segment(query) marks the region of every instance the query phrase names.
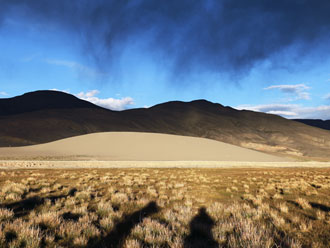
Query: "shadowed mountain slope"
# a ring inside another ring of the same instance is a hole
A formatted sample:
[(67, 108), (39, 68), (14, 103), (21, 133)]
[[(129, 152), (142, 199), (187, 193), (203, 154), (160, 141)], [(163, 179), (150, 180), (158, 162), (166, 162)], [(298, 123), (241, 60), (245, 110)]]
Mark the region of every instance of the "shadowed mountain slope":
[(0, 116), (5, 115), (10, 115), (29, 112), (41, 110), (56, 109), (62, 109), (85, 108), (101, 108), (87, 101), (81, 100), (71, 95), (62, 92), (52, 91), (37, 91), (35, 92), (27, 93), (21, 96), (17, 96), (12, 98), (4, 99), (0, 99)]
[[(65, 93), (48, 91), (39, 91), (23, 95), (17, 103), (13, 104), (10, 112), (5, 108), (1, 111), (6, 114), (0, 115), (0, 146), (18, 146), (43, 143), (87, 133), (114, 131), (130, 131), (174, 134), (208, 138), (261, 151), (279, 155), (310, 158), (329, 159), (330, 149), (330, 135), (329, 131), (312, 127), (274, 115), (243, 110), (242, 111), (203, 100), (188, 102), (182, 102), (176, 101), (160, 104), (147, 109), (134, 109), (123, 111), (112, 111), (104, 109)], [(1, 106), (6, 106), (16, 98), (2, 99)], [(61, 101), (49, 101), (49, 95), (54, 96)], [(24, 112), (25, 106), (31, 106), (28, 111)]]
[(300, 122), (310, 126), (316, 127), (327, 130), (330, 130), (330, 120), (313, 119), (294, 119), (294, 121)]

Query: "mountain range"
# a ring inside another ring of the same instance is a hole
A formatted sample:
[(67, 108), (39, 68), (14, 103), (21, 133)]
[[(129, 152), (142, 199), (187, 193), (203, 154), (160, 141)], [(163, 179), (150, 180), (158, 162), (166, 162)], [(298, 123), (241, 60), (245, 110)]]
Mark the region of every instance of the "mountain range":
[(313, 119), (294, 119), (294, 120), (305, 124), (308, 125), (320, 128), (327, 130), (330, 130), (330, 120)]
[(44, 143), (74, 136), (97, 132), (124, 131), (163, 133), (208, 138), (272, 154), (303, 159), (330, 160), (330, 131), (315, 127), (308, 120), (291, 120), (275, 115), (244, 110), (240, 110), (203, 100), (198, 100), (189, 102), (173, 101), (159, 104), (149, 108), (140, 108), (121, 111), (114, 111), (105, 109), (66, 93), (55, 91), (36, 91), (12, 98), (0, 99), (0, 147), (32, 145)]

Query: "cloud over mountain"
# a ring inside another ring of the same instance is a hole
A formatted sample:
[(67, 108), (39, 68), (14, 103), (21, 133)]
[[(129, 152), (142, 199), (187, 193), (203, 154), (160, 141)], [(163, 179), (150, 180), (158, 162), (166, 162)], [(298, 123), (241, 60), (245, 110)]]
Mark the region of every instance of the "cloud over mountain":
[(96, 96), (100, 93), (98, 90), (93, 90), (91, 91), (85, 92), (81, 92), (75, 95), (79, 98), (93, 103), (97, 105), (108, 109), (115, 110), (122, 110), (126, 109), (132, 105), (134, 105), (134, 100), (130, 97), (125, 97), (120, 99), (110, 98), (103, 98), (103, 99)]
[[(133, 98), (129, 97), (124, 97), (119, 99), (108, 97), (110, 98), (100, 98), (96, 95), (100, 94), (100, 91), (95, 89), (96, 90), (92, 90), (85, 92), (81, 92), (77, 94), (73, 94), (77, 97), (83, 100), (85, 100), (102, 107), (107, 109), (119, 111), (127, 109), (133, 106), (134, 102)], [(64, 92), (66, 93), (70, 93), (70, 90), (51, 89), (51, 90), (56, 91)]]
[(262, 105), (241, 105), (236, 107), (236, 109), (240, 109), (241, 110), (243, 109), (272, 114), (281, 115), (288, 118), (307, 119), (305, 118), (312, 119), (321, 119), (325, 120), (330, 119), (330, 106), (324, 105), (313, 107), (305, 107), (298, 104), (264, 104)]
[(310, 95), (309, 92), (307, 92), (310, 88), (311, 87), (304, 85), (306, 84), (288, 84), (286, 85), (274, 85), (264, 88), (264, 90), (270, 90), (277, 89), (284, 93), (290, 94), (295, 96), (295, 100), (303, 99), (304, 100), (308, 100), (310, 99)]

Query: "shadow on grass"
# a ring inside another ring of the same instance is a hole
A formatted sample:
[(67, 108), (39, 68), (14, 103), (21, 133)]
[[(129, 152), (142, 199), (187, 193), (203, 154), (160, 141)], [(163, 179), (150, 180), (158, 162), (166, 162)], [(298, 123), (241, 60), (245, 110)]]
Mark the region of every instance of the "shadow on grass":
[(212, 233), (212, 229), (215, 224), (213, 220), (207, 213), (205, 208), (204, 207), (199, 209), (199, 213), (191, 220), (190, 225), (190, 235), (185, 238), (184, 243), (184, 248), (205, 248), (203, 247), (214, 248), (219, 247), (219, 245), (214, 239)]
[(62, 218), (67, 221), (70, 220), (68, 221), (73, 221), (77, 222), (82, 215), (80, 214), (69, 212), (64, 213), (62, 214)]
[(329, 207), (325, 205), (313, 202), (310, 202), (310, 205), (314, 208), (321, 210), (325, 212), (330, 212), (330, 207)]
[(22, 217), (27, 215), (33, 210), (42, 205), (46, 200), (50, 200), (53, 204), (56, 200), (60, 199), (65, 198), (69, 196), (74, 196), (74, 195), (77, 190), (73, 188), (66, 194), (61, 195), (57, 196), (39, 197), (38, 196), (25, 199), (16, 202), (5, 204), (0, 204), (0, 208), (6, 208), (12, 210), (14, 213), (14, 217), (17, 218)]
[(302, 209), (302, 207), (296, 202), (292, 200), (287, 200), (286, 202), (290, 204), (295, 206), (296, 207), (300, 209)]
[(110, 233), (108, 233), (105, 237), (100, 240), (92, 240), (94, 239), (89, 240), (87, 247), (92, 247), (99, 248), (97, 247), (115, 248), (123, 246), (125, 240), (135, 226), (142, 222), (144, 218), (148, 217), (153, 214), (157, 213), (159, 211), (159, 207), (157, 206), (156, 202), (151, 202), (140, 210), (137, 211), (124, 217), (123, 221), (119, 222)]
[[(314, 208), (321, 210), (325, 212), (330, 212), (330, 207), (322, 204), (313, 202), (309, 202), (310, 205)], [(287, 200), (287, 203), (289, 203), (293, 205), (298, 208), (302, 209), (302, 207), (297, 203), (291, 200)]]

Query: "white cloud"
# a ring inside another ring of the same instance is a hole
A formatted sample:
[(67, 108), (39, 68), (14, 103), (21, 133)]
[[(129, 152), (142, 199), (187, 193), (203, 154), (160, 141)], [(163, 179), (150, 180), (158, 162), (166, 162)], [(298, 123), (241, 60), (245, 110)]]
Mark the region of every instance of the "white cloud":
[(93, 97), (101, 92), (97, 90), (92, 90), (85, 93), (83, 92), (78, 93), (77, 96), (80, 97), (89, 98)]
[(6, 92), (2, 91), (0, 91), (0, 96), (7, 96), (8, 94)]
[(40, 56), (40, 54), (38, 53), (34, 54), (33, 54), (29, 56), (24, 57), (19, 60), (22, 62), (30, 62), (34, 60)]
[(258, 112), (262, 112), (266, 113), (283, 115), (288, 116), (295, 116), (298, 114), (295, 112), (291, 110), (295, 109), (299, 107), (299, 105), (293, 104), (265, 104), (263, 105), (240, 105), (235, 108), (242, 110), (243, 109), (250, 110)]
[(326, 100), (330, 100), (330, 93), (328, 94), (327, 94), (322, 98)]
[(311, 99), (310, 94), (311, 93), (305, 92), (299, 92), (297, 97), (296, 100), (301, 99), (306, 100), (310, 100)]
[(310, 87), (309, 87), (304, 84), (296, 84), (294, 85), (274, 85), (264, 88), (265, 90), (274, 89), (278, 89), (284, 92), (291, 93), (295, 93), (299, 91), (304, 90), (310, 89)]
[(296, 95), (296, 99), (295, 100), (303, 99), (304, 100), (308, 100), (310, 99), (310, 95), (309, 92), (306, 91), (310, 89), (310, 87), (305, 85), (306, 84), (297, 84), (293, 85), (274, 85), (264, 88), (264, 90), (270, 90), (277, 89), (284, 93)]
[(56, 88), (53, 88), (49, 90), (56, 91), (67, 93), (71, 93), (70, 92), (69, 90), (61, 90)]
[(102, 73), (92, 68), (81, 64), (74, 61), (61, 60), (53, 59), (45, 59), (44, 61), (49, 64), (60, 66), (63, 66), (69, 68), (74, 69), (89, 76), (100, 76), (105, 75)]
[(244, 109), (249, 110), (260, 112), (265, 112), (265, 113), (281, 115), (281, 116), (289, 118), (300, 118), (319, 119), (323, 119), (325, 120), (330, 119), (330, 106), (326, 105), (313, 107), (305, 107), (300, 105), (294, 104), (266, 104), (264, 105), (241, 105), (236, 107), (236, 109), (240, 109), (240, 110)]
[[(105, 76), (105, 74), (100, 71), (88, 66), (79, 63), (74, 61), (65, 60), (53, 59), (47, 58), (47, 59), (40, 60), (44, 62), (51, 65), (61, 66), (69, 68), (75, 70), (88, 76), (94, 77)], [(21, 58), (20, 61), (23, 62), (30, 62), (34, 60), (39, 57), (41, 56), (38, 52), (37, 54), (33, 54), (29, 56)]]
[(271, 110), (272, 111), (268, 111), (267, 113), (277, 115), (286, 116), (291, 117), (298, 116), (298, 114), (294, 112), (287, 111)]
[[(101, 92), (98, 90), (90, 90), (92, 91), (83, 92), (77, 93), (79, 94), (73, 94), (77, 97), (83, 100), (85, 100), (95, 104), (96, 105), (112, 110), (123, 110), (128, 109), (130, 105), (134, 105), (134, 100), (130, 97), (124, 97), (120, 99), (112, 98), (100, 98), (96, 96)], [(62, 90), (55, 88), (49, 90), (59, 91), (67, 93), (71, 93), (70, 92), (69, 90)]]
[(100, 92), (97, 90), (94, 90), (86, 92), (81, 92), (75, 95), (79, 98), (93, 103), (99, 106), (113, 110), (122, 110), (127, 109), (130, 105), (134, 105), (134, 100), (130, 97), (125, 97), (120, 99), (110, 98), (104, 98), (104, 99), (96, 97)]

